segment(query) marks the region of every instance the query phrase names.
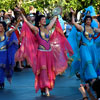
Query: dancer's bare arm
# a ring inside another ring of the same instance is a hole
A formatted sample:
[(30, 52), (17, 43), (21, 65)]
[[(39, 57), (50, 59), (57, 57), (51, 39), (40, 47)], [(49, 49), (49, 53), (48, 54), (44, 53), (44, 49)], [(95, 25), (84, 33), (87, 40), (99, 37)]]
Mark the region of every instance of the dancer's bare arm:
[(21, 13), (23, 19), (27, 24), (31, 30), (35, 32), (36, 35), (39, 31), (38, 27), (35, 26), (30, 23), (26, 18), (22, 12), (19, 8), (14, 8)]
[(76, 28), (80, 31), (84, 30), (83, 29), (82, 26), (75, 22), (75, 15), (74, 17), (75, 13), (71, 7), (70, 11), (72, 12), (72, 24), (74, 24)]
[(27, 24), (31, 30), (35, 32), (36, 35), (39, 31), (38, 27), (35, 26), (30, 23), (22, 13), (21, 14), (24, 20)]
[(55, 16), (51, 21), (49, 25), (47, 27), (48, 30), (51, 30), (55, 23), (57, 19), (57, 16)]

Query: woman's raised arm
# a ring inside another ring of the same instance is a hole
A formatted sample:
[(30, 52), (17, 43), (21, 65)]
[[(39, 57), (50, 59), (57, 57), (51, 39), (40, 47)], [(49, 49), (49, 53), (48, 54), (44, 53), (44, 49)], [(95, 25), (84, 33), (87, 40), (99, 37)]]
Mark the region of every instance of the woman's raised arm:
[(24, 21), (25, 21), (31, 30), (35, 32), (36, 35), (39, 31), (38, 27), (37, 27), (33, 25), (29, 22), (28, 21), (20, 9), (15, 7), (15, 10), (20, 12)]
[(51, 21), (49, 25), (47, 27), (48, 30), (51, 30), (55, 23), (57, 18), (57, 16), (55, 16)]
[(75, 25), (76, 28), (80, 31), (82, 31), (83, 30), (82, 26), (75, 22), (75, 15), (74, 17), (75, 13), (71, 7), (70, 11), (72, 12), (72, 24)]
[(22, 13), (21, 14), (24, 20), (27, 24), (31, 30), (35, 32), (36, 35), (39, 31), (38, 27), (35, 26), (30, 23)]

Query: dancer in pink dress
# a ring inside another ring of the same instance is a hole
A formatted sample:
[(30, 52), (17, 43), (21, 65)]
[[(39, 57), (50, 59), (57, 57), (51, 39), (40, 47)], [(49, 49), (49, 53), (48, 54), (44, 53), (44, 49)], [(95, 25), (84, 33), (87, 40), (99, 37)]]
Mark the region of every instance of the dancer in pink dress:
[[(15, 59), (17, 61), (22, 60), (25, 58), (26, 58), (28, 62), (32, 67), (33, 71), (35, 75), (35, 85), (36, 93), (40, 88), (42, 94), (44, 93), (47, 95), (45, 96), (50, 96), (49, 91), (50, 90), (52, 90), (54, 86), (55, 80), (56, 75), (57, 75), (63, 72), (68, 67), (67, 60), (68, 62), (67, 53), (69, 53), (71, 57), (72, 54), (73, 56), (73, 51), (70, 45), (64, 36), (64, 35), (59, 22), (56, 15), (54, 18), (53, 18), (48, 26), (44, 26), (46, 25), (46, 19), (44, 15), (38, 15), (37, 13), (35, 26), (28, 22), (24, 15), (22, 14), (24, 21), (24, 25), (23, 23), (21, 38), (22, 36), (22, 41), (20, 49), (17, 51)], [(55, 31), (52, 34), (48, 32), (52, 29), (52, 28), (55, 23), (56, 23)]]

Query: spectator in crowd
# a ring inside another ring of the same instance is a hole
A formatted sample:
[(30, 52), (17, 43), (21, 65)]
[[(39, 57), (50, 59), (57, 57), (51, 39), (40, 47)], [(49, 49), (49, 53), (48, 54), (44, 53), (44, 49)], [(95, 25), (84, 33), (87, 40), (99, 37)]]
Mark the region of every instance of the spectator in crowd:
[(35, 25), (35, 15), (31, 13), (30, 16), (30, 20), (33, 25)]
[(79, 90), (81, 93), (83, 97), (83, 100), (88, 100), (88, 98), (86, 92), (86, 90), (88, 94), (90, 99), (93, 100), (100, 100), (100, 79), (95, 80), (92, 84), (92, 88), (95, 93), (96, 93), (96, 97), (93, 95), (90, 89), (88, 84), (82, 85), (84, 84), (80, 84), (80, 86)]
[(1, 10), (0, 15), (0, 21), (3, 21), (4, 20), (5, 12), (4, 10)]

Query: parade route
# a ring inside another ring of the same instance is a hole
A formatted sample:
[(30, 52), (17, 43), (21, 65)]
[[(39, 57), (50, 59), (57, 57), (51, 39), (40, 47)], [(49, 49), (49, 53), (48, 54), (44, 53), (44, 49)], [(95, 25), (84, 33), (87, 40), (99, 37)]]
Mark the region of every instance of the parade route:
[(50, 92), (51, 96), (49, 97), (41, 96), (40, 90), (38, 93), (35, 93), (34, 82), (34, 75), (31, 68), (27, 68), (29, 69), (25, 69), (21, 72), (14, 72), (13, 81), (12, 79), (12, 84), (9, 84), (6, 80), (5, 84), (5, 88), (4, 90), (0, 90), (0, 100), (82, 100), (82, 98), (81, 94), (78, 89), (80, 82), (81, 81), (77, 79), (76, 76), (75, 76), (71, 78), (68, 77), (69, 73), (69, 70), (66, 71), (62, 76), (58, 76), (56, 77), (55, 86), (53, 90), (51, 91)]

